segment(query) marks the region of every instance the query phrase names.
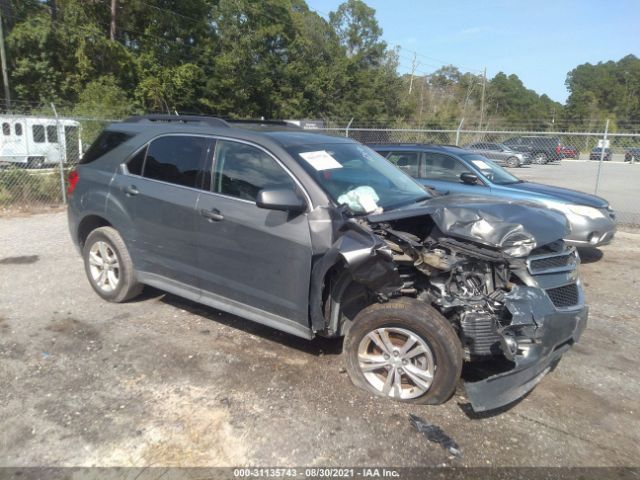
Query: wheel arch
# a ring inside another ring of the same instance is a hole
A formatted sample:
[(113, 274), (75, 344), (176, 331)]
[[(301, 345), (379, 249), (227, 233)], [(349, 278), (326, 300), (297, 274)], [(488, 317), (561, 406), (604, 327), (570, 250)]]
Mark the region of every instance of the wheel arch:
[(89, 214), (82, 219), (79, 224), (76, 233), (76, 237), (80, 248), (83, 248), (87, 238), (91, 232), (98, 228), (112, 225), (107, 219), (100, 215), (94, 214)]

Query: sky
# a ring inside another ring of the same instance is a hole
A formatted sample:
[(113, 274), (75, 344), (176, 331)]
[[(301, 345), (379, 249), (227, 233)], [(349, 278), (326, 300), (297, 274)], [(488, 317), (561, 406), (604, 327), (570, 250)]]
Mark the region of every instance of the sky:
[[(579, 64), (621, 59), (630, 53), (640, 57), (640, 0), (462, 0), (364, 0), (376, 10), (376, 17), (383, 30), (383, 39), (391, 46), (400, 46), (400, 73), (410, 72), (415, 51), (418, 74), (429, 74), (445, 64), (454, 64), (463, 71), (479, 73), (486, 67), (488, 79), (501, 71), (518, 75), (526, 87), (564, 103), (568, 95), (565, 85), (566, 74)], [(307, 0), (308, 5), (326, 18), (329, 11), (336, 10), (343, 0)]]

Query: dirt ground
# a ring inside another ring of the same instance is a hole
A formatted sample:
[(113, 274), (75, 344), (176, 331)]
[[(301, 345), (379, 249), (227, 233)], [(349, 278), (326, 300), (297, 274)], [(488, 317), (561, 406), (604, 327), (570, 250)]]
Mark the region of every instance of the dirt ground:
[[(322, 340), (308, 342), (155, 290), (148, 290), (141, 299), (127, 304), (108, 304), (94, 294), (85, 278), (81, 260), (69, 239), (64, 212), (0, 219), (0, 466), (227, 466), (250, 465), (304, 466), (308, 465), (391, 466), (638, 466), (640, 457), (640, 384), (638, 380), (640, 340), (640, 233), (620, 232), (612, 245), (583, 253), (582, 271), (591, 310), (589, 324), (580, 344), (573, 348), (531, 394), (507, 410), (485, 415), (471, 414), (462, 387), (451, 401), (441, 406), (409, 406), (378, 399), (354, 388), (343, 370), (339, 342)], [(457, 442), (462, 453), (458, 458), (412, 429), (408, 420), (412, 413), (436, 425)]]

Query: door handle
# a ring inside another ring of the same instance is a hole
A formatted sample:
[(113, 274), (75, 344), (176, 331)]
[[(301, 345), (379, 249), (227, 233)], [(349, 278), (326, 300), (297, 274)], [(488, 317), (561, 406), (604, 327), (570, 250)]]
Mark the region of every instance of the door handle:
[(210, 221), (220, 221), (224, 219), (224, 217), (220, 212), (220, 211), (215, 208), (211, 210), (201, 209), (200, 212), (201, 215), (206, 218)]
[(135, 185), (131, 185), (123, 188), (124, 191), (127, 196), (134, 196), (138, 194), (140, 192), (139, 191)]

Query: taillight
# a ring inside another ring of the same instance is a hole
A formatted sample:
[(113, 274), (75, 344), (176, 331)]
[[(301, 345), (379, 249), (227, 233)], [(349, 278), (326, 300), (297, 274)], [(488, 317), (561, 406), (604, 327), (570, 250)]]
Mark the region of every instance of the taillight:
[(73, 170), (69, 172), (68, 177), (67, 197), (71, 197), (79, 179), (79, 175), (77, 171)]

